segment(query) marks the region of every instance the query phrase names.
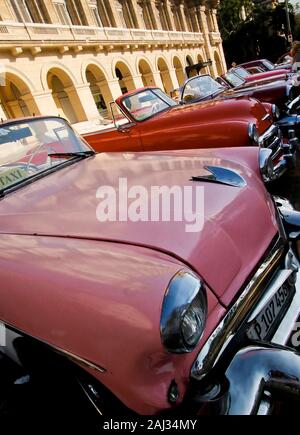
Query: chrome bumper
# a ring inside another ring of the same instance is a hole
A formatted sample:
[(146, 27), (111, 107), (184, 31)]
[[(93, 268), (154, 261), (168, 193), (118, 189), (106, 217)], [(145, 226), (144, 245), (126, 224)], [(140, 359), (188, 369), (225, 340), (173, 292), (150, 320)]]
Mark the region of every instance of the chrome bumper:
[[(277, 394), (300, 399), (300, 355), (292, 349), (285, 346), (293, 331), (300, 312), (300, 277), (297, 271), (299, 264), (291, 248), (284, 257), (281, 247), (275, 246), (224, 318), (208, 339), (198, 355), (191, 369), (191, 389), (188, 395), (188, 401), (193, 403), (198, 413), (235, 414), (266, 414), (270, 411), (272, 401)], [(287, 309), (268, 342), (251, 339), (247, 333), (251, 323), (261, 309), (266, 306), (285, 281), (296, 289)], [(281, 267), (277, 266), (281, 261)]]
[(300, 355), (288, 348), (280, 347), (274, 347), (266, 345), (260, 345), (256, 346), (250, 346), (240, 350), (234, 357), (229, 366), (226, 372), (226, 377), (229, 382), (229, 387), (226, 393), (220, 398), (221, 402), (219, 406), (223, 414), (230, 415), (239, 415), (268, 414), (270, 407), (269, 399), (272, 395), (281, 398), (299, 400), (300, 396)]
[(259, 140), (259, 144), (262, 150), (265, 149), (269, 149), (272, 153), (271, 155), (273, 162), (277, 162), (272, 166), (274, 166), (272, 179), (268, 181), (273, 181), (279, 178), (289, 169), (295, 168), (296, 164), (296, 152), (299, 148), (299, 141), (294, 130), (291, 125), (287, 130), (284, 139), (281, 129), (278, 125), (273, 124), (260, 136)]

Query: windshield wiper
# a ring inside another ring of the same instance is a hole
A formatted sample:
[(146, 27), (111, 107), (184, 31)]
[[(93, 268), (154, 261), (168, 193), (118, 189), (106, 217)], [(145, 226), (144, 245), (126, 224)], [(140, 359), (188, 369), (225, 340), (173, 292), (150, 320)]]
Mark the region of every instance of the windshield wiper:
[(96, 154), (95, 151), (89, 150), (85, 151), (71, 152), (67, 152), (49, 153), (48, 156), (51, 157), (88, 157), (93, 155)]

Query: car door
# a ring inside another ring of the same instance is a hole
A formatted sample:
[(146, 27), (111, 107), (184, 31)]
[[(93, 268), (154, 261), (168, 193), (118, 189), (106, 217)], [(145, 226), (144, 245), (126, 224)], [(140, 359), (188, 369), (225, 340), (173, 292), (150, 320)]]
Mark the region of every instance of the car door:
[(107, 128), (82, 135), (84, 138), (93, 149), (97, 152), (118, 152), (135, 151), (133, 152), (143, 151), (141, 143), (140, 133), (138, 125), (127, 117), (119, 108), (116, 103), (111, 103), (111, 112), (113, 120), (111, 124), (107, 125)]

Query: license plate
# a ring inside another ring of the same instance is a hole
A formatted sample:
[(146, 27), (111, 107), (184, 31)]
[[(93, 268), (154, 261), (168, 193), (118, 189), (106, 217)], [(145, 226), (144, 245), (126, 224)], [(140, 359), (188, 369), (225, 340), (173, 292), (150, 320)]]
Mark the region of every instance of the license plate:
[(248, 337), (257, 340), (263, 340), (267, 338), (272, 328), (276, 323), (284, 309), (290, 297), (293, 293), (293, 289), (287, 286), (281, 286), (273, 296), (265, 307), (261, 311), (256, 317), (248, 331)]

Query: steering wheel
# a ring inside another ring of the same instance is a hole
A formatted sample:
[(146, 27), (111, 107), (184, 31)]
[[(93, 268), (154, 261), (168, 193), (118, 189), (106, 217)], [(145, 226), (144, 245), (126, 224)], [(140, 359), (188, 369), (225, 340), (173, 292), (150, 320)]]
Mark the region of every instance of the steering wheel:
[(160, 111), (160, 105), (157, 101), (155, 104), (154, 103), (151, 109), (151, 115), (152, 115)]
[(26, 165), (26, 168), (29, 174), (32, 174), (39, 171), (41, 169), (38, 166), (32, 163), (28, 163), (30, 164)]

